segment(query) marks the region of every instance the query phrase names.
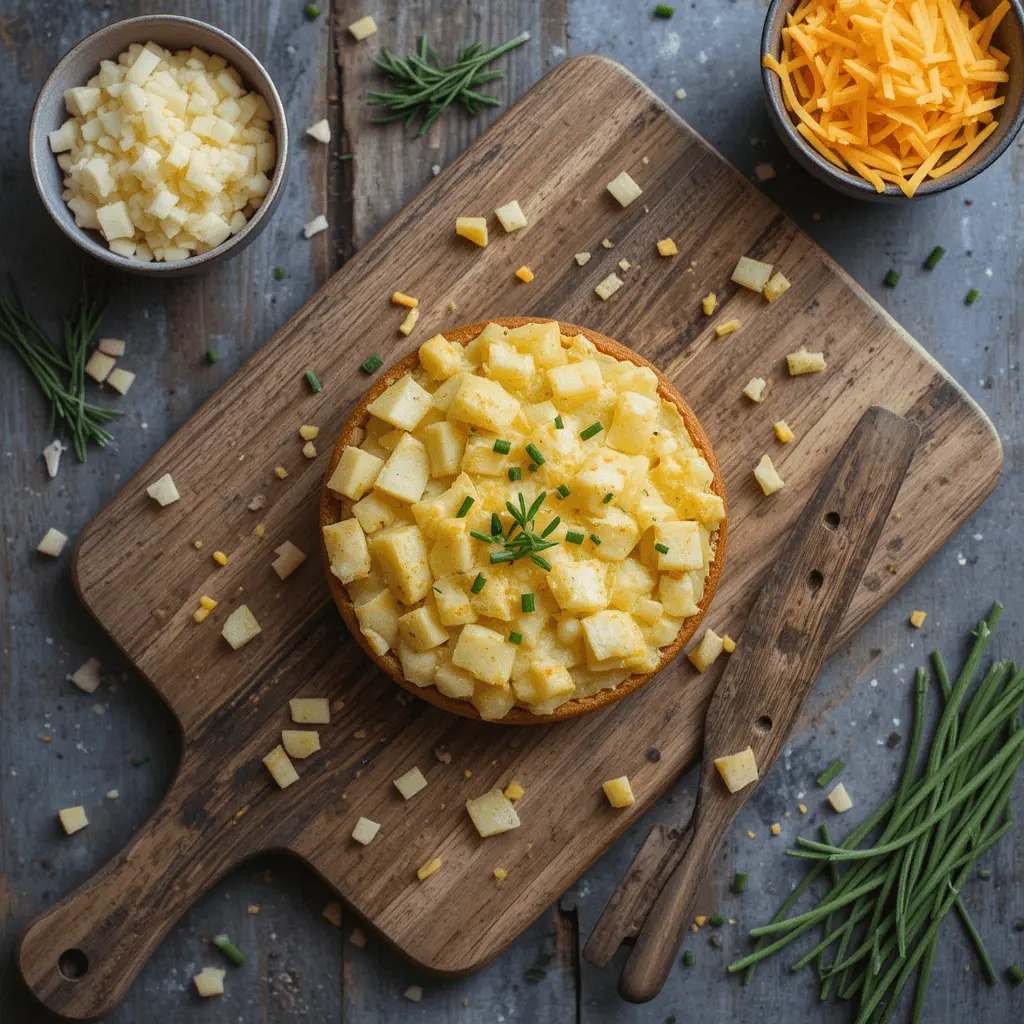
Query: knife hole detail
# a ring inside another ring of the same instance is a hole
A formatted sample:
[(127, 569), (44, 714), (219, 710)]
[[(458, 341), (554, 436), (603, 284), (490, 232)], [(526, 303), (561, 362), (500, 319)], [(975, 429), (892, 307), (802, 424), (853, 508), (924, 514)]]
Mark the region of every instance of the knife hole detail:
[(823, 574), (818, 570), (810, 570), (807, 580), (807, 584), (812, 593), (816, 593), (820, 589), (823, 584), (824, 580)]
[(826, 513), (823, 519), (823, 523), (828, 529), (833, 531), (837, 529), (841, 521), (841, 516), (835, 511)]
[(773, 725), (771, 717), (767, 715), (762, 715), (757, 720), (755, 724), (756, 731), (762, 735), (767, 733), (772, 729)]

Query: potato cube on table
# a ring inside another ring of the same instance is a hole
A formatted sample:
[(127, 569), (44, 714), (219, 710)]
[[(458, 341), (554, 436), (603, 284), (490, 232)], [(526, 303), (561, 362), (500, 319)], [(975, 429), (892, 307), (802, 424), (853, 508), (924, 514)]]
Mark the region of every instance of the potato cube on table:
[(466, 801), (466, 808), (474, 825), (481, 837), (485, 838), (506, 832), (519, 827), (521, 823), (513, 803), (496, 787), (482, 796)]

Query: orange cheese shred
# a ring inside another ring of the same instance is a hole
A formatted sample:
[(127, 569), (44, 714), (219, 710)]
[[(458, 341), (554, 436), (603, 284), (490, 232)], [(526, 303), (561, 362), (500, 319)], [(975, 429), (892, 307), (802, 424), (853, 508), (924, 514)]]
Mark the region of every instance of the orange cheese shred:
[(979, 17), (968, 0), (802, 0), (786, 20), (779, 57), (765, 55), (761, 63), (779, 77), (785, 106), (795, 120), (797, 132), (816, 152), (842, 170), (850, 169), (882, 193), (889, 182), (910, 197), (926, 179), (937, 179), (961, 166), (998, 128), (995, 114), (1006, 101), (999, 88), (1008, 80), (1009, 55), (992, 45), (993, 35), (1011, 7), (1009, 0), (1001, 0), (987, 17)]

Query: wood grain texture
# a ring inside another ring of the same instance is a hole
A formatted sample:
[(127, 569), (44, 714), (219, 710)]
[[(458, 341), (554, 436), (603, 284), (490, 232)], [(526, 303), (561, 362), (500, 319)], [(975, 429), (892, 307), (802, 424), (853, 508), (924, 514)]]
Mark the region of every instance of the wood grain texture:
[[(713, 474), (712, 489), (722, 500), (726, 511), (714, 535), (715, 557), (708, 570), (698, 612), (686, 619), (674, 640), (662, 649), (660, 662), (655, 672), (631, 675), (615, 688), (562, 704), (550, 715), (536, 715), (523, 707), (514, 707), (497, 723), (505, 725), (548, 725), (600, 709), (621, 700), (649, 681), (675, 658), (694, 635), (713, 599), (724, 567), (727, 548), (727, 501), (719, 463), (710, 441), (696, 415), (668, 379), (649, 361), (615, 341), (580, 325), (560, 322), (560, 333), (568, 338), (583, 334), (604, 354), (650, 368), (658, 376), (658, 395), (678, 409), (693, 444), (703, 455)], [(332, 596), (350, 631), (365, 653), (406, 690), (444, 710), (479, 721), (481, 716), (469, 701), (448, 697), (433, 687), (422, 687), (405, 679), (399, 657), (390, 651), (381, 656), (376, 654), (361, 631), (354, 605), (345, 586), (332, 574), (326, 547), (321, 537), (321, 550), (325, 574)], [(393, 383), (419, 366), (418, 354), (414, 352), (386, 370), (363, 397), (344, 427), (336, 443), (326, 472), (320, 498), (320, 527), (338, 522), (341, 516), (341, 503), (327, 485), (347, 446), (356, 443), (356, 432), (363, 430), (369, 417), (368, 406)], [(486, 321), (445, 332), (448, 340), (465, 346), (485, 328)], [(537, 318), (510, 317), (497, 320), (505, 327), (514, 328)]]
[[(142, 472), (78, 547), (79, 584), (88, 605), (176, 712), (184, 729), (184, 761), (207, 759), (203, 771), (183, 770), (177, 783), (204, 781), (188, 803), (205, 814), (194, 852), (219, 842), (224, 868), (266, 846), (288, 848), (308, 861), (390, 940), (432, 971), (458, 972), (488, 961), (673, 780), (699, 743), (700, 712), (715, 679), (671, 671), (616, 709), (498, 746), (497, 730), (407, 709), (341, 643), (324, 588), (301, 571), (286, 588), (252, 566), (258, 548), (245, 504), (257, 486), (268, 494), (266, 548), (286, 538), (313, 550), (319, 468), (302, 462), (293, 431), (314, 416), (328, 435), (339, 429), (356, 397), (352, 368), (387, 339), (385, 298), (396, 285), (424, 296), (425, 322), (443, 330), (449, 298), (481, 317), (516, 310), (585, 321), (645, 354), (676, 380), (698, 410), (722, 457), (733, 505), (731, 567), (714, 608), (715, 625), (737, 633), (757, 581), (839, 443), (868, 403), (881, 402), (920, 421), (928, 435), (882, 542), (901, 543), (901, 565), (908, 576), (969, 514), (999, 476), (999, 444), (976, 407), (789, 222), (617, 67), (592, 60), (565, 65), (311, 301)], [(474, 765), (473, 788), (432, 767), (430, 795), (455, 805), (515, 772), (528, 788), (559, 793), (560, 807), (538, 800), (523, 835), (479, 844), (460, 810), (440, 818), (433, 804), (396, 805), (388, 789), (397, 767), (428, 763), (434, 744), (445, 739), (461, 765)], [(319, 688), (347, 701), (322, 758), (304, 770), (302, 801), (272, 791), (257, 760), (282, 724), (285, 695)], [(514, 191), (545, 230), (525, 233), (535, 263), (569, 269), (525, 287), (514, 281), (515, 247), (496, 245), (470, 255), (450, 235), (451, 220), (469, 203), (491, 210)], [(239, 585), (265, 627), (261, 639), (234, 656), (223, 647), (212, 620), (198, 633), (188, 620), (199, 594), (214, 587), (228, 610)], [(820, 381), (778, 381), (775, 401), (740, 417), (739, 387), (752, 372), (773, 368), (800, 342), (827, 350), (829, 370)], [(724, 284), (739, 252), (775, 260), (795, 282), (793, 292), (771, 307)], [(781, 413), (798, 432), (780, 467), (788, 485), (769, 506), (757, 499), (749, 472)], [(34, 984), (71, 1013), (93, 1012), (111, 999), (80, 981), (72, 994), (53, 981), (53, 950), (41, 942)], [(878, 556), (836, 640), (846, 637), (907, 577), (890, 578)], [(138, 942), (140, 921), (72, 919), (62, 940), (106, 939), (106, 950)], [(725, 343), (695, 313), (697, 297), (713, 287), (745, 327)], [(605, 773), (631, 775), (641, 798), (629, 813), (612, 814), (588, 780)], [(624, 165), (636, 171), (652, 212), (611, 208), (602, 188)], [(638, 267), (626, 290), (597, 308), (592, 285), (624, 254)], [(170, 467), (185, 500), (158, 515), (142, 498), (145, 484)], [(344, 841), (356, 813), (380, 813), (387, 827), (373, 847), (358, 856)], [(609, 116), (600, 126), (572, 123), (565, 110), (582, 87)], [(223, 571), (188, 551), (196, 530), (233, 556)], [(571, 252), (595, 247), (606, 234), (618, 249), (577, 274)], [(412, 877), (418, 862), (441, 850), (451, 867), (421, 886)], [(683, 258), (652, 261), (653, 240), (666, 232), (677, 238)], [(318, 400), (303, 394), (300, 374), (312, 364), (326, 385)], [(496, 856), (512, 867), (511, 884), (497, 889), (488, 875)], [(279, 461), (293, 469), (288, 481), (274, 482), (269, 469)], [(661, 762), (644, 761), (647, 745), (660, 747)], [(349, 739), (351, 726), (367, 726), (367, 740)], [(167, 805), (186, 806), (173, 788)]]

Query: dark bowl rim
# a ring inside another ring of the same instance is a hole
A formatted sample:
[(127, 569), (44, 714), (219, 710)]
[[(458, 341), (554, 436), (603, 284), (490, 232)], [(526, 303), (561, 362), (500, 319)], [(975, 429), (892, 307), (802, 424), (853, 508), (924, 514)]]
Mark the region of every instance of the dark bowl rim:
[[(262, 229), (281, 197), (287, 164), (288, 128), (284, 105), (271, 76), (262, 62), (240, 41), (216, 25), (183, 15), (155, 14), (134, 16), (109, 23), (85, 36), (67, 50), (46, 78), (33, 105), (29, 128), (29, 159), (34, 185), (48, 214), (65, 236), (94, 257), (113, 267), (131, 272), (157, 276), (199, 269), (216, 261), (251, 241)], [(43, 158), (56, 162), (56, 155), (49, 150), (48, 133), (40, 127), (43, 101), (58, 87), (65, 69), (74, 57), (87, 47), (94, 46), (106, 36), (136, 24), (140, 29), (168, 23), (203, 29), (220, 38), (228, 50), (239, 52), (252, 62), (262, 80), (250, 84), (269, 104), (272, 112), (277, 158), (269, 190), (262, 204), (239, 232), (207, 252), (174, 262), (143, 262), (118, 255), (96, 240), (88, 230), (79, 227), (62, 216), (43, 186)]]
[[(818, 154), (797, 131), (792, 119), (784, 104), (778, 76), (761, 63), (761, 78), (769, 110), (777, 126), (821, 172), (848, 188), (864, 194), (864, 198), (891, 198), (910, 201), (919, 197), (937, 194), (965, 183), (984, 171), (1011, 145), (1024, 124), (1024, 94), (1006, 130), (1001, 137), (969, 172), (955, 171), (941, 178), (925, 181), (910, 198), (896, 185), (886, 183), (884, 192), (879, 194), (869, 182), (850, 172), (841, 170)], [(770, 43), (777, 24), (800, 0), (770, 0), (760, 40), (760, 56), (779, 57)], [(1024, 35), (1024, 8), (1020, 0), (1008, 0), (1011, 14), (1015, 17)], [(1017, 72), (1024, 74), (1023, 68)]]

